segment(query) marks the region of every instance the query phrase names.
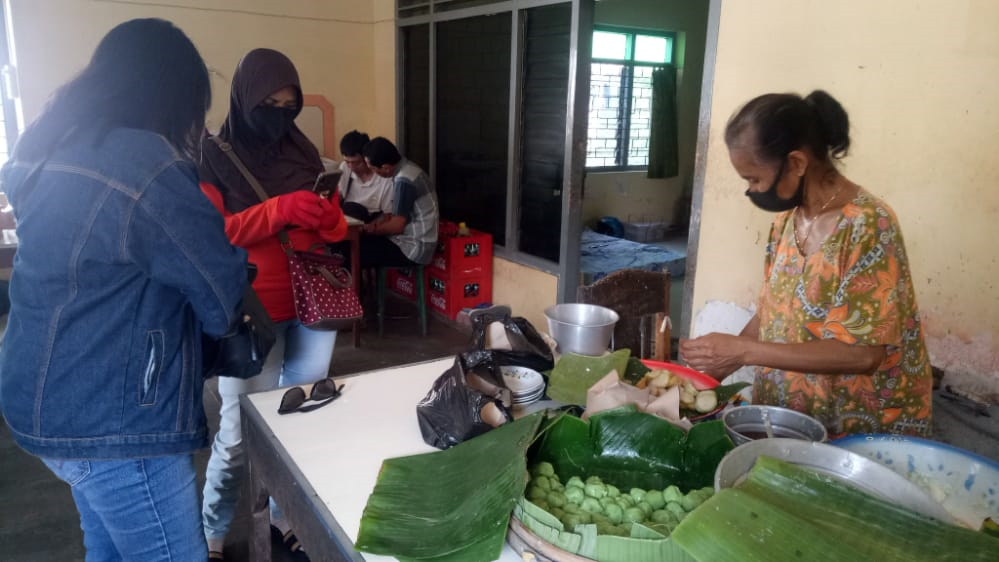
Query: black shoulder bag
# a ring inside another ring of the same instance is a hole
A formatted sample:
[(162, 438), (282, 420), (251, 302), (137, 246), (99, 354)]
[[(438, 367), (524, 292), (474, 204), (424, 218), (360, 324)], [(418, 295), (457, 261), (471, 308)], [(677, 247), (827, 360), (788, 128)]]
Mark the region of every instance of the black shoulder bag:
[[(241, 307), (242, 315), (224, 335), (217, 339), (204, 335), (202, 339), (203, 353), (203, 371), (206, 378), (214, 376), (226, 376), (245, 379), (260, 373), (268, 355), (276, 340), (276, 327), (252, 287), (248, 286), (242, 300)], [(251, 284), (256, 273), (255, 264), (248, 264), (248, 279)]]

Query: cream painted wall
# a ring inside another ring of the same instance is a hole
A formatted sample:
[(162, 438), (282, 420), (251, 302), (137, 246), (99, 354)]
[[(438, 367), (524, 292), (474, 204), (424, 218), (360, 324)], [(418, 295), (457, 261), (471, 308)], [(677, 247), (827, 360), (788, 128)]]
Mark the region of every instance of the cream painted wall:
[(676, 213), (675, 205), (682, 194), (690, 192), (693, 177), (697, 122), (706, 38), (707, 0), (604, 0), (596, 3), (594, 19), (596, 24), (614, 25), (644, 29), (674, 31), (680, 35), (677, 54), (679, 89), (677, 99), (679, 115), (678, 131), (680, 172), (677, 177), (649, 180), (644, 172), (590, 173), (586, 175), (582, 215), (583, 225), (590, 225), (602, 216), (609, 215), (631, 222), (663, 220), (672, 224)]
[(557, 302), (557, 277), (535, 269), (500, 258), (493, 258), (493, 303), (509, 305), (514, 315), (524, 317), (534, 325), (539, 331), (547, 333), (547, 324), (543, 310)]
[(674, 208), (682, 194), (682, 188), (676, 184), (680, 182), (677, 178), (661, 179), (650, 179), (646, 177), (646, 172), (636, 172), (604, 173), (590, 173), (586, 175), (582, 215), (583, 226), (592, 226), (602, 216), (614, 216), (625, 222), (654, 222), (663, 221), (670, 224), (674, 215)]
[(853, 146), (843, 168), (846, 175), (892, 205), (902, 224), (933, 363), (953, 373), (975, 374), (994, 389), (999, 388), (999, 257), (996, 242), (999, 237), (999, 167), (994, 152), (999, 142), (999, 37), (993, 27), (999, 19), (999, 3), (988, 0), (842, 0), (834, 3), (821, 0), (722, 0), (704, 186), (697, 267), (693, 301), (694, 314), (709, 300), (721, 299), (747, 305), (754, 301), (761, 282), (764, 245), (772, 216), (755, 209), (742, 195), (745, 186), (730, 167), (722, 136), (727, 117), (749, 98), (765, 92), (827, 90), (841, 101), (851, 117)]
[(190, 36), (213, 71), (213, 105), (208, 118), (211, 129), (219, 127), (227, 112), (231, 76), (241, 56), (255, 47), (269, 47), (285, 52), (296, 64), (306, 93), (324, 95), (335, 107), (335, 143), (343, 133), (355, 128), (394, 138), (395, 126), (395, 104), (393, 95), (395, 80), (393, 66), (385, 67), (385, 60), (394, 56), (394, 34), (382, 31), (393, 23), (385, 18), (385, 6), (394, 6), (392, 0), (361, 2), (354, 0), (299, 0), (295, 2), (275, 2), (264, 0), (120, 0), (11, 0), (11, 15), (22, 107), (26, 122), (37, 116), (50, 94), (86, 64), (96, 44), (111, 27), (130, 18), (155, 17), (171, 20)]

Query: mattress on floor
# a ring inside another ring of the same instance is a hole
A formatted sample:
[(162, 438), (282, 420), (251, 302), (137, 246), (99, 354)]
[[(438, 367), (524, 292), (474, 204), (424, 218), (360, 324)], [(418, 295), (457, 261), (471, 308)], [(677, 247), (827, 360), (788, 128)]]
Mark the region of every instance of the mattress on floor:
[(581, 236), (580, 267), (583, 284), (589, 284), (615, 271), (630, 268), (651, 271), (668, 271), (673, 279), (684, 276), (686, 256), (652, 244), (641, 243), (597, 233), (588, 229), (584, 229)]

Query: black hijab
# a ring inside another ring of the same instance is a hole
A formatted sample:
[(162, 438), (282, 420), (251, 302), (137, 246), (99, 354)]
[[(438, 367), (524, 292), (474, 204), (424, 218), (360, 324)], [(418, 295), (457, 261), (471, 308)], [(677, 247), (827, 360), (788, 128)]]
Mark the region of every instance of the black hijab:
[[(298, 99), (298, 108), (292, 115), (300, 114), (303, 98), (298, 74), (292, 62), (283, 53), (270, 49), (255, 49), (246, 54), (238, 65), (233, 76), (229, 112), (218, 136), (233, 147), (234, 151), (271, 197), (306, 188), (311, 188), (316, 178), (324, 169), (317, 149), (292, 121), (288, 132), (269, 144), (253, 126), (252, 111), (272, 93), (289, 86), (295, 88)], [(202, 156), (199, 169), (201, 180), (215, 185), (222, 194), (226, 210), (237, 212), (260, 203), (260, 199), (236, 167), (214, 142), (204, 138), (202, 145)]]

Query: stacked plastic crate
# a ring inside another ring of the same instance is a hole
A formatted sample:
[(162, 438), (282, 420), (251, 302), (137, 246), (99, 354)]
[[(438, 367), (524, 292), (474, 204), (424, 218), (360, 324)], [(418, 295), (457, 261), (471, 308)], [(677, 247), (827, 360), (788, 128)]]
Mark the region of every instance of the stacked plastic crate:
[(492, 301), (492, 239), (490, 234), (472, 229), (467, 229), (467, 234), (459, 233), (458, 224), (442, 221), (439, 228), (439, 239), (437, 249), (432, 261), (426, 268), (426, 295), (430, 310), (438, 312), (453, 320), (463, 308), (469, 308)]

